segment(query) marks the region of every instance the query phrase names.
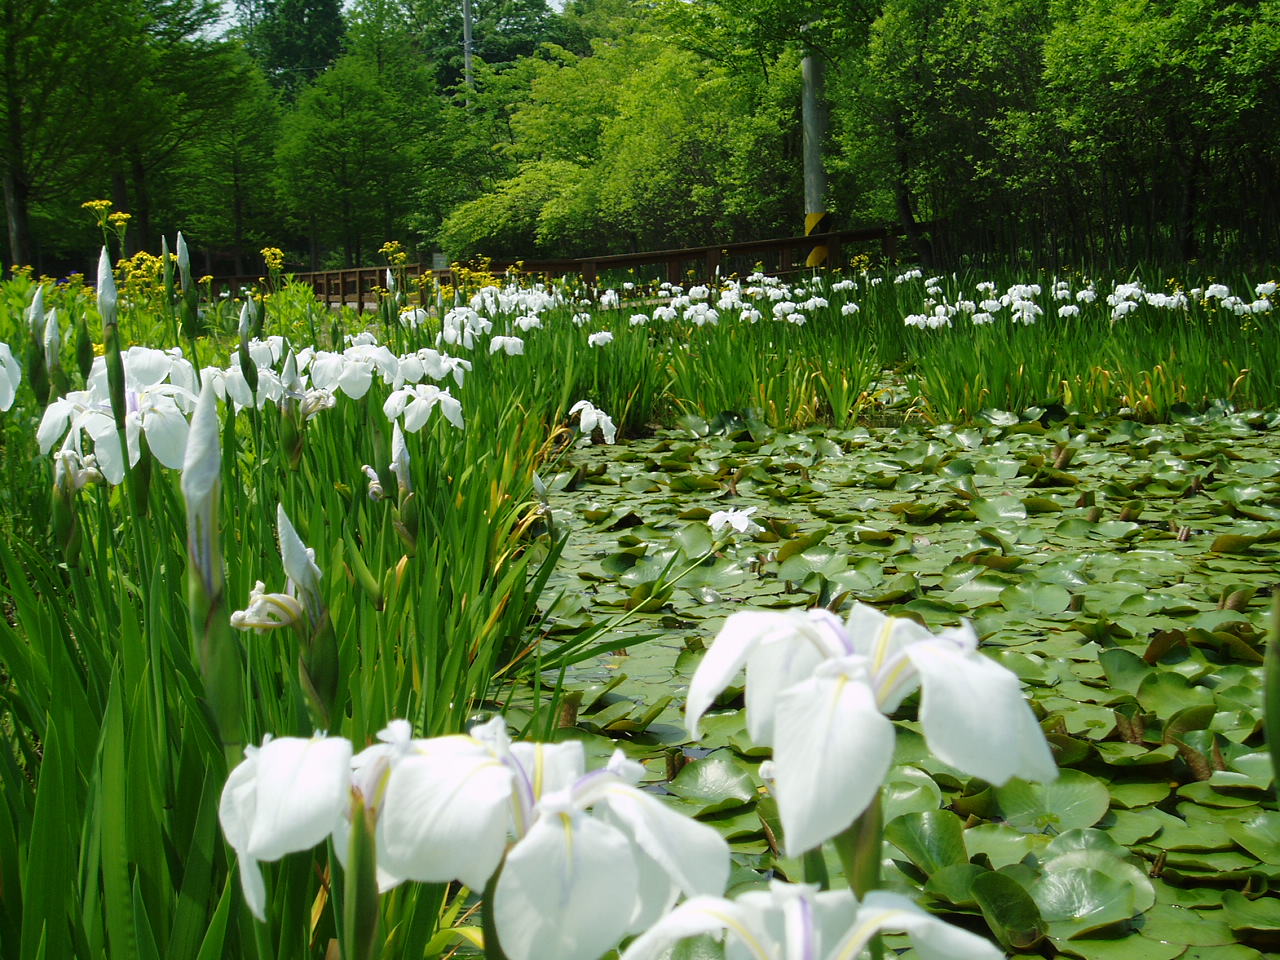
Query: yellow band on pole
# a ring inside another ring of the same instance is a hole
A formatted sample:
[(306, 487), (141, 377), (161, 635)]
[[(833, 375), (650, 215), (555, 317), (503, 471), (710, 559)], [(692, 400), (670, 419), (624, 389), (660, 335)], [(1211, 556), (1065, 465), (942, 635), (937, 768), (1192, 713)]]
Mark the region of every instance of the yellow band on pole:
[[(826, 232), (828, 225), (828, 214), (825, 211), (821, 212), (805, 213), (805, 235), (809, 236), (818, 233)], [(816, 267), (822, 265), (828, 260), (829, 250), (826, 244), (817, 244), (811, 250), (806, 260), (805, 267)]]

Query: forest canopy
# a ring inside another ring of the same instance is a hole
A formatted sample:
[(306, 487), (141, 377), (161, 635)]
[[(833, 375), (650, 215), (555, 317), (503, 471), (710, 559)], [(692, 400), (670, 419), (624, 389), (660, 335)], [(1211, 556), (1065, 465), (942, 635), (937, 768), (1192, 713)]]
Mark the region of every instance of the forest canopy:
[(49, 274), (84, 268), (101, 238), (83, 202), (103, 198), (128, 215), (128, 248), (158, 250), (161, 237), (182, 230), (206, 272), (253, 272), (264, 244), (285, 248), (291, 268), (369, 264), (384, 240), (399, 239), (417, 256), (563, 256), (795, 235), (802, 230), (800, 61), (812, 54), (827, 64), (829, 206), (836, 224), (929, 223), (927, 254), (942, 263), (989, 257), (1043, 264), (1122, 261), (1274, 262), (1280, 243), (1280, 0), (884, 0), (822, 5), (805, 0), (569, 0), (561, 11), (540, 0), (473, 0), (472, 82), (464, 75), (462, 0), (120, 0), (0, 0), (0, 98), (5, 264), (31, 264)]

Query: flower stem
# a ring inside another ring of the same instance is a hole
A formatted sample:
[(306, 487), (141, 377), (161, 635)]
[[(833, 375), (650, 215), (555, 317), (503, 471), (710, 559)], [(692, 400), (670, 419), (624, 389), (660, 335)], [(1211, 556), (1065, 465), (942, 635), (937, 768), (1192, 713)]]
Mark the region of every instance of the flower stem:
[(818, 886), (820, 890), (828, 890), (830, 885), (829, 875), (827, 869), (821, 845), (805, 853), (802, 859), (804, 879), (806, 883), (814, 884)]
[[(883, 811), (881, 803), (881, 790), (877, 789), (871, 803), (849, 828), (835, 837), (833, 841), (842, 864), (847, 882), (855, 896), (860, 902), (870, 892), (878, 888), (880, 880), (880, 863), (883, 833)], [(882, 938), (878, 934), (868, 943), (871, 960), (881, 960), (884, 954)]]
[(495, 904), (498, 879), (502, 869), (501, 864), (487, 881), (483, 894), (482, 929), (486, 960), (508, 960), (501, 946), (496, 927)]
[(1278, 783), (1280, 783), (1280, 589), (1275, 589), (1272, 598), (1272, 621), (1265, 648), (1263, 676), (1264, 730), (1268, 749)]

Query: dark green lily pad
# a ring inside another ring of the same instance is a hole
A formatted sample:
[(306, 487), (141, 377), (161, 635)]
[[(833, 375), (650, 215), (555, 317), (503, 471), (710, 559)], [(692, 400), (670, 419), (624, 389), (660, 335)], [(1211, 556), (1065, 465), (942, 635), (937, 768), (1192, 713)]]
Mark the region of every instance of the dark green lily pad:
[(959, 817), (947, 810), (931, 810), (923, 812), (904, 814), (885, 826), (885, 838), (900, 850), (928, 876), (947, 866), (967, 862), (968, 858), (963, 835), (963, 827)]
[(1009, 875), (992, 871), (974, 878), (970, 885), (973, 896), (997, 939), (1009, 950), (1020, 950), (1032, 948), (1043, 939), (1048, 927), (1035, 900), (1023, 886)]

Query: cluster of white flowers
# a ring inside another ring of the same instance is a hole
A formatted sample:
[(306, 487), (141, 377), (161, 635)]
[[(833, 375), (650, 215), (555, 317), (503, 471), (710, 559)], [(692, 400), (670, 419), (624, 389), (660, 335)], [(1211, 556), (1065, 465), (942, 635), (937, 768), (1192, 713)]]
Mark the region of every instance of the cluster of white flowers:
[[(182, 467), (189, 427), (188, 418), (197, 401), (195, 372), (178, 347), (165, 351), (136, 346), (122, 353), (125, 378), (125, 434), (130, 466), (138, 463), (141, 455), (141, 437), (145, 435), (149, 449), (164, 466), (176, 469)], [(59, 440), (61, 456), (80, 457), (82, 435), (91, 438), (99, 470), (110, 483), (119, 484), (125, 476), (125, 462), (111, 405), (105, 358), (96, 357), (85, 388), (53, 400), (46, 408), (36, 433), (41, 454), (47, 454)]]
[(589, 443), (595, 429), (599, 428), (605, 443), (610, 444), (614, 443), (616, 438), (616, 427), (611, 417), (588, 401), (580, 400), (570, 408), (569, 416), (579, 415), (579, 430)]
[(514, 960), (554, 956), (563, 960), (594, 960), (627, 934), (644, 931), (667, 913), (679, 898), (720, 894), (729, 876), (729, 846), (714, 828), (684, 816), (637, 786), (644, 769), (617, 750), (604, 768), (587, 772), (582, 743), (513, 743), (500, 716), (459, 736), (414, 739), (409, 722), (395, 719), (378, 735), (379, 742), (356, 754), (350, 741), (340, 737), (274, 738), (245, 750), (245, 760), (232, 771), (223, 790), (219, 810), (221, 828), (239, 858), (242, 889), (254, 916), (265, 920), (267, 897), (259, 864), (308, 849), (331, 837), (344, 862), (354, 819), (363, 807), (374, 812), (378, 887), (383, 891), (407, 881), (442, 883), (456, 880), (478, 890), (499, 870), (494, 902), (490, 906), (505, 953)]

